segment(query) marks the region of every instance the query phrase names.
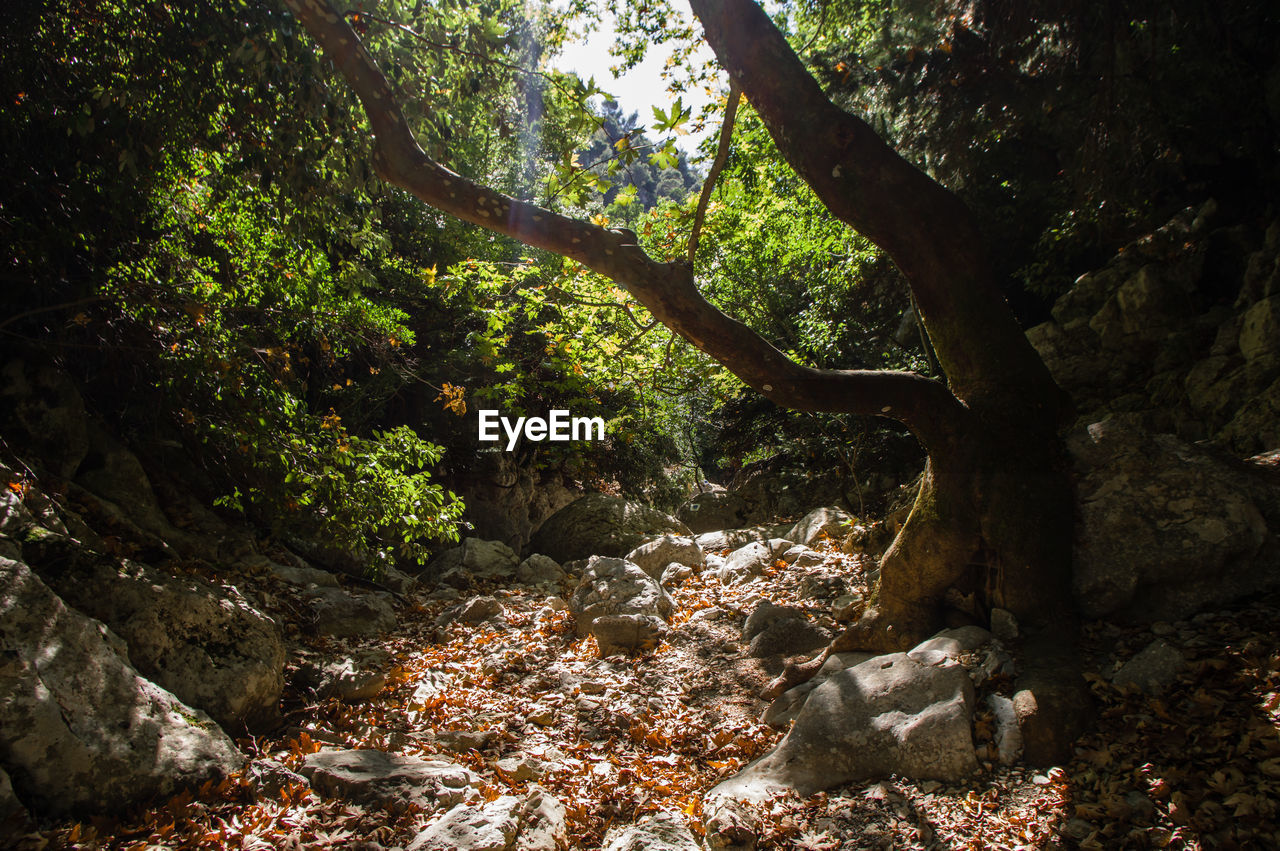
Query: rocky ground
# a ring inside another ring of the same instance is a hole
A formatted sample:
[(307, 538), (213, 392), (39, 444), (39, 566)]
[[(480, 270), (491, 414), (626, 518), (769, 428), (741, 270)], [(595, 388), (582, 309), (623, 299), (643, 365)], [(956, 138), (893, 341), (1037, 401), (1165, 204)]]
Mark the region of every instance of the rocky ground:
[[(1093, 623), (1087, 634), (1090, 677), (1101, 711), (1097, 730), (1079, 742), (1071, 764), (1034, 770), (1000, 764), (997, 720), (982, 700), (972, 723), (979, 773), (966, 782), (861, 781), (801, 799), (783, 796), (746, 807), (747, 835), (707, 824), (703, 794), (778, 743), (784, 730), (764, 724), (760, 690), (801, 642), (837, 628), (831, 613), (851, 614), (874, 563), (821, 544), (805, 559), (773, 558), (758, 575), (724, 583), (726, 548), (711, 551), (707, 567), (668, 575), (669, 623), (649, 648), (602, 657), (595, 635), (579, 636), (571, 611), (577, 576), (549, 572), (539, 585), (502, 577), (402, 590), (394, 629), (373, 636), (340, 638), (317, 633), (309, 578), (246, 562), (223, 578), (282, 613), (289, 647), (283, 724), (275, 733), (237, 740), (253, 760), (243, 773), (134, 811), (86, 821), (29, 826), (14, 842), (18, 848), (522, 848), (553, 847), (629, 849), (724, 847), (752, 836), (758, 847), (796, 849), (1122, 847), (1265, 847), (1280, 844), (1280, 660), (1276, 639), (1280, 610), (1274, 600), (1143, 629)], [(806, 625), (770, 631), (743, 628), (765, 601), (800, 611)], [(1009, 689), (999, 668), (979, 678), (979, 698)]]

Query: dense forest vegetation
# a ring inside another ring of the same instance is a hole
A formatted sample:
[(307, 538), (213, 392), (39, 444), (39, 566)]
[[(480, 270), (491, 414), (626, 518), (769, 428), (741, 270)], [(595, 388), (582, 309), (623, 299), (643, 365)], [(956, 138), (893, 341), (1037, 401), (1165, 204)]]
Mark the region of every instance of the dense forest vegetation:
[[(1226, 221), (1206, 249), (1195, 308), (1225, 310), (1236, 298), (1246, 250), (1274, 217), (1280, 178), (1280, 11), (1260, 2), (895, 2), (694, 0), (693, 13), (664, 1), (550, 4), (525, 0), (381, 0), (332, 6), (315, 2), (49, 0), (1, 9), (0, 237), (6, 253), (0, 317), (3, 362), (53, 364), (77, 385), (92, 416), (219, 515), (302, 553), (319, 543), (342, 550), (366, 583), (423, 567), (477, 530), (521, 547), (550, 510), (504, 525), (502, 489), (621, 495), (669, 513), (704, 491), (767, 486), (775, 523), (832, 504), (865, 519), (916, 504), (851, 626), (810, 663), (772, 670), (772, 697), (817, 671), (835, 651), (909, 649), (941, 628), (966, 593), (979, 623), (1006, 609), (1023, 623), (1029, 661), (1018, 674), (1081, 717), (1045, 721), (1074, 731), (1088, 714), (1071, 589), (1074, 484), (1064, 436), (1079, 410), (1025, 336), (1080, 279), (1190, 207)], [(615, 15), (619, 68), (668, 50), (669, 107), (643, 116), (611, 97), (608, 68), (585, 80), (556, 68), (563, 44)], [(477, 440), (477, 410), (532, 417), (559, 408), (606, 423), (600, 442), (520, 442), (512, 453)], [(55, 489), (58, 433), (15, 440), (6, 413), (2, 464)], [(449, 205), (459, 191), (495, 205), (461, 212)], [(713, 103), (696, 114), (682, 98), (705, 87)], [(696, 152), (680, 142), (692, 128), (714, 130)], [(704, 65), (692, 49), (706, 39), (718, 58)]]

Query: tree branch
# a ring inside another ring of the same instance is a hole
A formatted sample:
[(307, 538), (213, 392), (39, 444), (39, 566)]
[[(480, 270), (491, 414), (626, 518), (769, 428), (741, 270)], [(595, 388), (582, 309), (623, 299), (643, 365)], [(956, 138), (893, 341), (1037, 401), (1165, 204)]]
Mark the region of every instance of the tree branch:
[(817, 370), (795, 363), (745, 325), (720, 311), (699, 294), (689, 264), (658, 262), (646, 254), (629, 231), (616, 231), (567, 217), (475, 183), (432, 160), (420, 147), (396, 102), (388, 82), (350, 25), (324, 0), (285, 0), (286, 4), (328, 56), (359, 98), (370, 122), (376, 142), (375, 165), (383, 179), (406, 190), (433, 208), (536, 247), (565, 256), (617, 282), (659, 320), (777, 404), (801, 410), (880, 415), (903, 422), (931, 452), (948, 451), (970, 426), (968, 411), (941, 383), (906, 372)]
[(897, 154), (865, 122), (833, 104), (765, 12), (753, 0), (690, 0), (690, 5), (703, 26), (706, 39), (734, 82), (742, 89), (773, 138), (780, 152), (832, 213), (884, 249), (908, 279), (941, 365), (958, 397), (971, 404), (978, 400), (1019, 398), (1055, 422), (1063, 399), (1038, 355), (1034, 352), (1000, 292), (978, 227), (962, 200)]
[(739, 87), (731, 82), (725, 116), (722, 123), (715, 160), (705, 181), (697, 204), (690, 236), (688, 241), (687, 260), (691, 266), (694, 262), (700, 233), (712, 190), (727, 159), (741, 93)]

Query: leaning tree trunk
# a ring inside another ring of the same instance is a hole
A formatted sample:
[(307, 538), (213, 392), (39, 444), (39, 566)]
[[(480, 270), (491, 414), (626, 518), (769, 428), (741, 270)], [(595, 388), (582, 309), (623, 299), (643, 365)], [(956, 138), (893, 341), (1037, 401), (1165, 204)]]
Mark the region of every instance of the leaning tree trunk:
[[(710, 45), (769, 130), (780, 152), (831, 212), (885, 249), (903, 273), (948, 384), (904, 372), (811, 369), (796, 363), (701, 296), (689, 262), (657, 262), (638, 245), (633, 234), (574, 220), (476, 184), (432, 160), (418, 145), (388, 82), (350, 25), (324, 0), (284, 0), (360, 98), (376, 140), (375, 164), (381, 176), (443, 212), (568, 257), (616, 281), (658, 319), (778, 405), (802, 410), (881, 415), (904, 423), (921, 442), (930, 460), (912, 513), (883, 560), (875, 607), (835, 642), (834, 648), (901, 648), (938, 627), (949, 593), (973, 594), (984, 613), (997, 606), (1011, 611), (1026, 630), (1032, 654), (1047, 661), (1029, 674), (1040, 695), (1070, 708), (1080, 702), (1073, 654), (1075, 625), (1070, 593), (1072, 494), (1057, 430), (1065, 414), (1064, 399), (1000, 294), (977, 224), (959, 198), (901, 158), (862, 121), (833, 105), (765, 13), (751, 0), (689, 0)], [(787, 671), (792, 680), (815, 668), (816, 662)], [(1023, 708), (1033, 726), (1038, 710)]]

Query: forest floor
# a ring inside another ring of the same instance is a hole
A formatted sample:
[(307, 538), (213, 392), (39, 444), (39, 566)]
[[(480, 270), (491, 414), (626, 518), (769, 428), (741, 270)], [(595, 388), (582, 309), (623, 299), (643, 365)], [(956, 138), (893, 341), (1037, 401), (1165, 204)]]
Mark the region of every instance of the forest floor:
[[(646, 654), (600, 659), (594, 638), (578, 638), (560, 599), (527, 588), (473, 587), (462, 595), (492, 594), (502, 606), (501, 616), (479, 624), (436, 627), (437, 616), (457, 600), (415, 596), (394, 634), (362, 641), (323, 639), (307, 633), (298, 590), (264, 574), (223, 577), (275, 600), (297, 652), (290, 666), (348, 656), (389, 676), (376, 697), (352, 704), (287, 690), (284, 725), (274, 734), (239, 741), (252, 756), (270, 756), (296, 768), (306, 754), (327, 746), (370, 748), (454, 760), (481, 774), (485, 799), (539, 784), (565, 803), (573, 848), (598, 849), (608, 829), (662, 809), (702, 832), (700, 796), (776, 743), (783, 733), (758, 722), (766, 704), (757, 697), (783, 660), (750, 658), (741, 639), (742, 618), (762, 599), (798, 606), (796, 570), (781, 568), (744, 586), (727, 588), (697, 575), (671, 592), (677, 610), (666, 642)], [(1078, 741), (1073, 762), (1051, 769), (1003, 768), (986, 761), (981, 774), (960, 785), (892, 778), (843, 786), (803, 800), (784, 798), (759, 807), (762, 849), (1043, 848), (1280, 848), (1280, 605), (1271, 600), (1185, 622), (1132, 630), (1099, 623), (1088, 626), (1085, 645), (1100, 717), (1095, 731)], [(244, 778), (236, 777), (129, 814), (54, 827), (23, 838), (22, 848), (375, 848), (405, 846), (433, 817), (412, 809), (399, 815), (321, 797), (304, 785), (294, 786), (274, 798), (258, 797)], [(1180, 649), (1188, 661), (1177, 682), (1158, 699), (1111, 686), (1109, 676), (1158, 635)], [(857, 580), (869, 563), (828, 550), (828, 561)], [(980, 713), (974, 736), (983, 754), (993, 732)]]

